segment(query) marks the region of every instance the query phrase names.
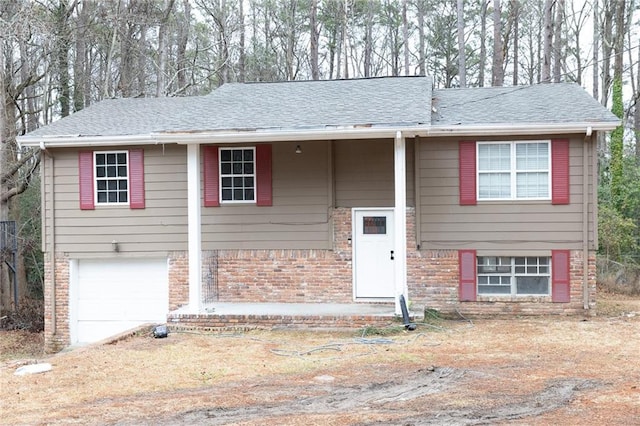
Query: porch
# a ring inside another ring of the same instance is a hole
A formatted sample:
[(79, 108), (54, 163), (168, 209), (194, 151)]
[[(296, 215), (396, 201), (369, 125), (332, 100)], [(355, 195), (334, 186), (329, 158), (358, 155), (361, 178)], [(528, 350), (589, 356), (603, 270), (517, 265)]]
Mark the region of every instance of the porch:
[[(395, 303), (389, 303), (233, 303), (221, 302), (204, 304), (201, 313), (193, 313), (186, 307), (170, 312), (167, 317), (167, 324), (171, 330), (194, 330), (211, 331), (296, 328), (305, 329), (354, 329), (366, 327), (384, 327), (402, 325), (402, 316), (395, 315)], [(412, 322), (416, 317), (415, 312), (409, 312)]]

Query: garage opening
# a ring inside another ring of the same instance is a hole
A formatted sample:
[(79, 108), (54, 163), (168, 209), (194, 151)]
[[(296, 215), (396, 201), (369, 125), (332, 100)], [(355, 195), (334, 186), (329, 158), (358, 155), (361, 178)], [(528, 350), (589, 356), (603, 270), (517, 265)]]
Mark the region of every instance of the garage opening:
[(70, 303), (70, 336), (72, 344), (95, 342), (126, 331), (146, 323), (165, 323), (168, 310), (168, 263), (166, 259), (106, 259), (96, 260), (84, 259), (73, 261), (70, 270), (71, 278), (69, 299)]

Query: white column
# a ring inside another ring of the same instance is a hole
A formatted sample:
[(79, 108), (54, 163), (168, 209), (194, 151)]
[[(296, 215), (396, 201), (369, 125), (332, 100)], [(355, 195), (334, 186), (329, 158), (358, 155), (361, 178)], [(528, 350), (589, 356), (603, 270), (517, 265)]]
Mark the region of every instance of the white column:
[(408, 304), (408, 294), (406, 274), (407, 265), (406, 252), (406, 176), (406, 158), (405, 139), (400, 131), (397, 131), (394, 143), (394, 186), (395, 196), (394, 219), (394, 246), (395, 258), (394, 262), (395, 294), (395, 313), (400, 316), (401, 312), (399, 299), (400, 295), (403, 295)]
[(202, 285), (201, 248), (201, 213), (200, 146), (196, 144), (188, 144), (187, 149), (188, 183), (188, 250), (189, 272), (189, 311), (196, 314), (201, 312), (201, 291)]

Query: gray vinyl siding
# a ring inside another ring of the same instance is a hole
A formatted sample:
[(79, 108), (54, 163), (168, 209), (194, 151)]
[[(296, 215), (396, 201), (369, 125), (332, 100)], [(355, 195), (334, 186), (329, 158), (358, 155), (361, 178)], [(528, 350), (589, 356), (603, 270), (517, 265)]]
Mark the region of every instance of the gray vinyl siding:
[[(351, 140), (335, 141), (334, 146), (335, 192), (335, 203), (337, 207), (393, 207), (395, 203), (394, 188), (394, 142), (392, 138), (385, 140)], [(406, 144), (406, 172), (407, 206), (414, 206), (414, 146), (413, 139), (407, 139)]]
[[(187, 250), (187, 180), (186, 147), (174, 145), (144, 147), (145, 195), (146, 209), (131, 209), (127, 206), (96, 206), (95, 210), (80, 210), (79, 204), (78, 169), (78, 150), (64, 149), (53, 150), (55, 169), (55, 236), (56, 252), (66, 252), (72, 257), (99, 257), (113, 254), (112, 242), (117, 240), (120, 250), (119, 256), (125, 256), (130, 253), (145, 255), (165, 255), (168, 251)], [(49, 239), (44, 243), (50, 248), (51, 212), (51, 159), (45, 159), (44, 177), (45, 193), (45, 236)], [(97, 147), (93, 150), (112, 150)]]
[[(272, 180), (273, 206), (257, 206), (253, 204), (223, 204), (218, 207), (202, 207), (202, 250), (230, 249), (332, 249), (332, 239), (330, 235), (330, 224), (329, 143), (325, 141), (310, 141), (305, 143), (282, 142), (272, 143)], [(297, 144), (303, 149), (301, 154), (295, 154)]]
[[(480, 201), (474, 206), (459, 206), (458, 139), (421, 140), (418, 156), (419, 195), (419, 243), (422, 249), (459, 249), (466, 248), (506, 253), (560, 249), (582, 249), (583, 234), (583, 140), (577, 138), (570, 141), (570, 205), (552, 205), (550, 201)], [(593, 218), (594, 184), (591, 154), (593, 150), (589, 146), (589, 183), (586, 193), (589, 198), (589, 241), (592, 249), (595, 236)]]

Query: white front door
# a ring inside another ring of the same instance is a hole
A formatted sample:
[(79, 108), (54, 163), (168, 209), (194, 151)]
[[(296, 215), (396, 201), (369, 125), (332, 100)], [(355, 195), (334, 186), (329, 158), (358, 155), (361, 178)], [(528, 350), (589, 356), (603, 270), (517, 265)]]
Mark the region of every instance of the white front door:
[(394, 298), (394, 236), (393, 209), (354, 209), (353, 218), (353, 254), (354, 290), (355, 298)]

